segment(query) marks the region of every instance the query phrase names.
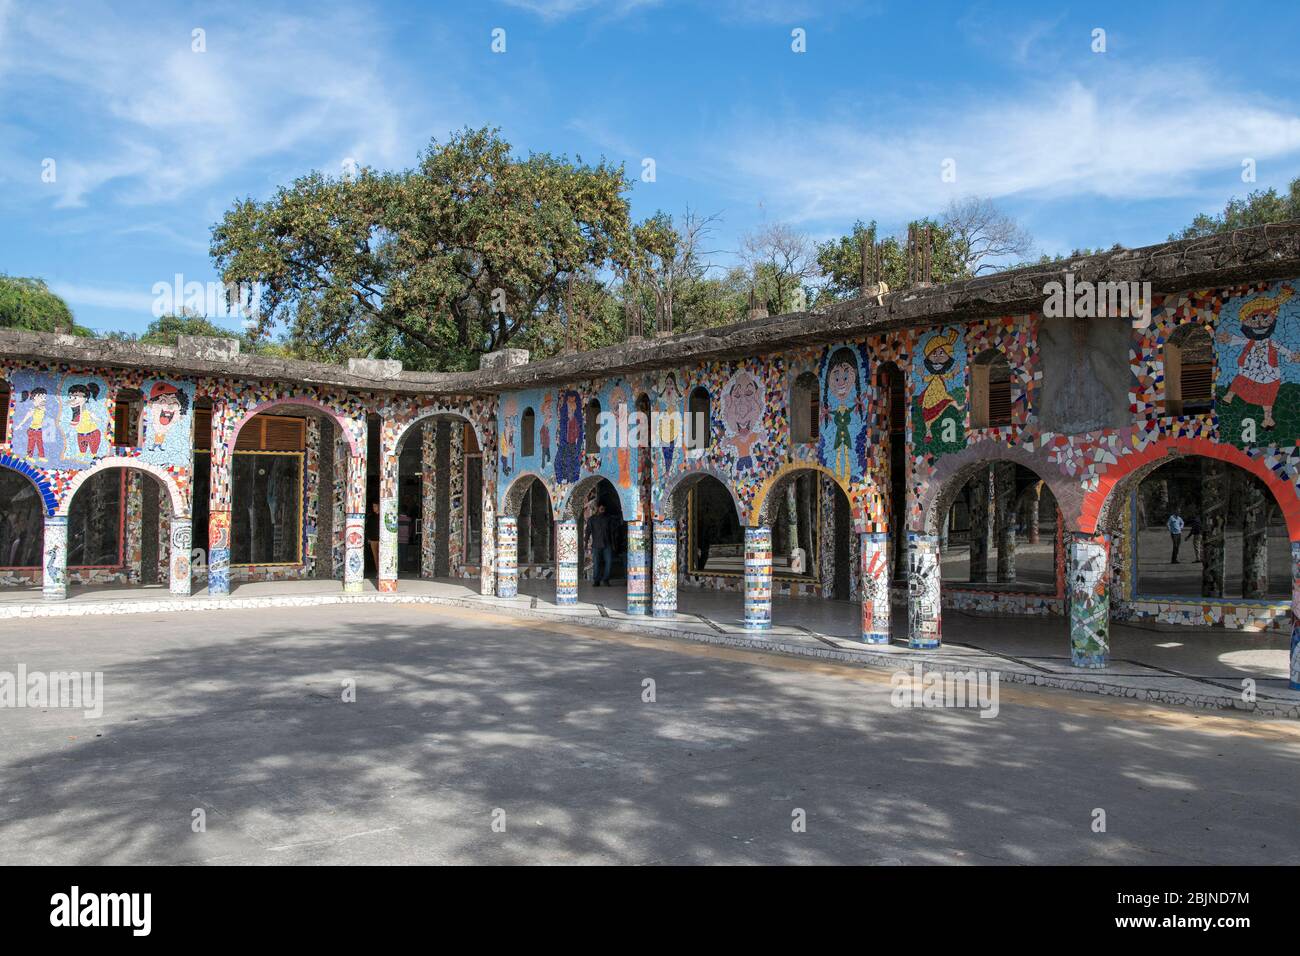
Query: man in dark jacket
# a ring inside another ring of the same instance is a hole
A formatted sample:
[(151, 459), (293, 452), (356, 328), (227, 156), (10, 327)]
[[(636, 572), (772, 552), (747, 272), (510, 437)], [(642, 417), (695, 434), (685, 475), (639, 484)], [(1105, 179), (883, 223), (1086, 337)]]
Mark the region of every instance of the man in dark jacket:
[(615, 519), (607, 513), (604, 504), (597, 504), (596, 513), (586, 522), (586, 537), (592, 553), (594, 582), (597, 587), (603, 583), (608, 585), (612, 566), (615, 529)]

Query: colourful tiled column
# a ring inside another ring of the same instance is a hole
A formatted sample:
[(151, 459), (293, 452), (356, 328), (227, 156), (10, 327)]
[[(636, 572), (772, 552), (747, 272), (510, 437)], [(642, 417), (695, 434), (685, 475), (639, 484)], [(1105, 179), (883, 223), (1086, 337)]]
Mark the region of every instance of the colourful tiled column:
[(1100, 668), (1106, 666), (1108, 653), (1109, 599), (1109, 577), (1108, 560), (1110, 541), (1104, 534), (1096, 536), (1071, 532), (1066, 535), (1067, 581), (1069, 604), (1071, 662), (1075, 667)]
[(515, 598), (518, 593), (518, 535), (517, 520), (516, 516), (502, 515), (497, 518), (496, 562), (497, 573), (496, 582), (496, 596), (503, 598)]
[(207, 562), (209, 595), (215, 597), (227, 596), (230, 591), (230, 525), (231, 513), (227, 511), (210, 511), (208, 533), (208, 553)]
[(556, 605), (573, 605), (577, 603), (577, 594), (579, 551), (576, 519), (564, 519), (556, 522), (557, 567), (556, 572)]
[(209, 520), (207, 532), (207, 584), (209, 597), (224, 597), (230, 593), (230, 548), (232, 473), (231, 459), (237, 410), (228, 400), (218, 398), (213, 400), (211, 415), (209, 502)]
[(397, 591), (398, 551), (398, 500), (395, 496), (382, 498), (380, 502), (380, 520), (378, 558), (377, 587), (379, 591), (389, 593)]
[(363, 590), (364, 573), (366, 474), (366, 457), (362, 455), (349, 455), (347, 469), (347, 511), (345, 521), (345, 555), (343, 591), (349, 593), (359, 593)]
[(646, 524), (639, 521), (632, 521), (627, 523), (627, 612), (631, 615), (643, 616), (650, 614), (650, 585), (648, 543)]
[(1292, 618), (1292, 628), (1290, 662), (1290, 688), (1300, 690), (1300, 542), (1293, 542), (1291, 546), (1293, 577)]
[(482, 467), (480, 537), (480, 595), (493, 596), (496, 590), (495, 515), (498, 463), (495, 456), (486, 450), (497, 448), (497, 427), (495, 422), (488, 422), (483, 428), (481, 448), (485, 450)]
[(180, 517), (172, 516), (170, 523), (169, 548), (169, 590), (173, 596), (190, 596), (191, 589), (192, 522), (190, 516)]
[(67, 580), (66, 575), (68, 518), (63, 515), (51, 515), (44, 519), (44, 538), (42, 559), (43, 579), (43, 599), (48, 600), (64, 600), (67, 596)]
[(870, 644), (888, 644), (890, 640), (890, 611), (889, 534), (872, 532), (859, 535), (861, 571), (859, 581), (862, 620), (861, 631), (862, 642)]
[(746, 630), (762, 631), (770, 629), (772, 621), (772, 535), (770, 527), (746, 527), (745, 532), (744, 625)]
[(677, 602), (677, 534), (675, 519), (654, 522), (653, 547), (652, 616), (659, 618), (670, 618), (676, 616)]
[(909, 640), (908, 647), (920, 649), (938, 648), (941, 644), (941, 592), (938, 535), (908, 533)]

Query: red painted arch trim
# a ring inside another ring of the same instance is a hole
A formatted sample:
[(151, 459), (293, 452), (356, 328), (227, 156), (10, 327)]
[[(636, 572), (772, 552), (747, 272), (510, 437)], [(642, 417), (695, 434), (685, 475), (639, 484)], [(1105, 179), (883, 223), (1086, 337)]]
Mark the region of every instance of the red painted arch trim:
[(1123, 456), (1098, 478), (1098, 487), (1086, 496), (1080, 511), (1079, 529), (1087, 534), (1095, 533), (1097, 521), (1103, 506), (1116, 485), (1138, 469), (1178, 452), (1222, 460), (1255, 475), (1270, 489), (1286, 521), (1289, 539), (1293, 542), (1300, 541), (1300, 499), (1294, 485), (1275, 474), (1265, 463), (1263, 458), (1253, 458), (1234, 446), (1219, 443), (1203, 438), (1170, 438), (1153, 443), (1142, 451)]

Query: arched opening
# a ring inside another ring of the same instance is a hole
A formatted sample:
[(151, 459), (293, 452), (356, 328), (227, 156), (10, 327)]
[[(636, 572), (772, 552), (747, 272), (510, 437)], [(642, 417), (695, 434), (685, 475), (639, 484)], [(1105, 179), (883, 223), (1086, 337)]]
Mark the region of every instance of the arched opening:
[(988, 349), (973, 360), (970, 368), (972, 396), (971, 401), (971, 428), (989, 428), (1012, 424), (1011, 405), (1011, 375), (1009, 362), (1004, 354), (996, 349)]
[(520, 456), (526, 458), (532, 457), (535, 453), (536, 413), (531, 406), (524, 410), (520, 420)]
[(709, 447), (712, 439), (711, 412), (711, 400), (709, 392), (703, 386), (697, 386), (691, 392), (688, 398), (688, 414), (685, 430), (685, 447), (692, 450), (701, 451)]
[(0, 581), (6, 584), (40, 584), (45, 510), (42, 496), (37, 488), (28, 478), (8, 468), (0, 468)]
[(594, 398), (587, 402), (585, 407), (584, 426), (585, 437), (584, 450), (587, 454), (598, 454), (600, 450), (599, 438), (601, 407), (600, 401)]
[(671, 494), (671, 513), (677, 519), (679, 576), (744, 576), (744, 533), (731, 492), (718, 478), (705, 472), (684, 479), (673, 488)]
[[(314, 405), (284, 403), (245, 419), (239, 426), (229, 461), (230, 481), (229, 575), (231, 583), (316, 577), (343, 577), (343, 490), (347, 482), (346, 464), (349, 445), (330, 415)], [(197, 404), (194, 413), (192, 507), (194, 543), (206, 552), (196, 571), (206, 567), (212, 477), (211, 406)], [(330, 507), (337, 486), (338, 508)]]
[(1057, 504), (1048, 486), (1031, 470), (1013, 462), (1001, 461), (975, 467), (951, 497), (946, 514), (939, 523), (942, 581), (955, 588), (1000, 590), (1027, 593), (1057, 593), (1058, 537), (1060, 518)]
[[(576, 519), (580, 552), (583, 556), (579, 563), (580, 579), (594, 580), (597, 576), (597, 559), (608, 561), (608, 567), (599, 569), (602, 576), (611, 579), (626, 579), (626, 528), (621, 499), (613, 483), (602, 476), (594, 476), (579, 483), (571, 493), (567, 511)], [(600, 522), (593, 521), (598, 515), (604, 515)]]
[(820, 470), (800, 469), (788, 474), (770, 490), (765, 512), (770, 516), (774, 576), (816, 583), (823, 598), (848, 601), (857, 591), (857, 541), (852, 532), (851, 506), (846, 495), (833, 478)]
[(1213, 403), (1214, 353), (1213, 341), (1208, 328), (1198, 324), (1188, 324), (1179, 327), (1171, 334), (1164, 347), (1165, 412), (1170, 415), (1191, 415), (1210, 413)]
[(553, 511), (549, 494), (543, 482), (533, 476), (518, 499), (517, 522), (518, 550), (517, 563), (521, 577), (548, 577), (553, 574), (556, 558)]
[(1272, 493), (1258, 477), (1221, 460), (1193, 455), (1167, 461), (1142, 478), (1128, 500), (1136, 541), (1136, 598), (1189, 596), (1197, 598), (1290, 601), (1292, 589), (1291, 548), (1285, 520)]
[(802, 446), (815, 444), (819, 437), (820, 413), (820, 394), (818, 378), (814, 372), (807, 371), (800, 374), (792, 385), (789, 415), (792, 446)]
[[(62, 510), (66, 520), (66, 550), (63, 557), (66, 584), (102, 587), (167, 587), (173, 570), (170, 549), (172, 516), (185, 506), (180, 491), (164, 470), (134, 457), (108, 457), (72, 478)], [(183, 559), (174, 572), (180, 576), (174, 583), (182, 593), (189, 593), (189, 543), (186, 539)], [(46, 547), (41, 561), (47, 565), (53, 557)]]

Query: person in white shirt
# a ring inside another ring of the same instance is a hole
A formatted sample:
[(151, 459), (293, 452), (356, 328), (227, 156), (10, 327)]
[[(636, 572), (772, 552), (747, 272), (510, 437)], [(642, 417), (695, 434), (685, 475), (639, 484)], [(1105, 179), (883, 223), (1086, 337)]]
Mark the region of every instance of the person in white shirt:
[(1170, 513), (1167, 522), (1167, 527), (1171, 536), (1172, 546), (1171, 564), (1180, 563), (1178, 559), (1184, 521), (1175, 508)]

